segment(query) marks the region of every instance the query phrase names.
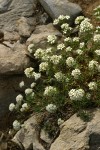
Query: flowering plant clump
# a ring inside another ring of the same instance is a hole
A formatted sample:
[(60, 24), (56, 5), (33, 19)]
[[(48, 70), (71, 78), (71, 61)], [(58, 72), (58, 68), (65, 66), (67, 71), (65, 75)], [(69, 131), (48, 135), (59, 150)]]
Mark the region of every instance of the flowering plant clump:
[[(47, 47), (44, 49), (40, 49), (42, 48), (36, 49), (34, 52), (30, 50), (35, 46), (33, 45), (29, 45), (27, 50), (31, 52), (29, 53), (39, 62), (38, 68), (31, 68), (33, 67), (26, 68), (24, 72), (27, 78), (31, 78), (32, 80), (30, 87), (25, 90), (24, 97), (20, 95), (16, 97), (16, 102), (21, 104), (20, 111), (22, 112), (30, 109), (40, 111), (46, 110), (50, 113), (56, 113), (59, 108), (68, 104), (74, 105), (78, 105), (78, 109), (82, 109), (91, 106), (91, 105), (100, 106), (100, 35), (99, 31), (100, 27), (96, 27), (92, 25), (91, 20), (82, 16), (78, 17), (75, 21), (75, 25), (78, 30), (77, 34), (71, 36), (74, 30), (69, 26), (68, 21), (70, 18), (70, 16), (65, 16), (61, 15), (58, 19), (55, 19), (53, 24), (60, 26), (63, 36), (58, 42), (58, 38), (54, 35), (49, 35), (47, 38)], [(9, 109), (11, 111), (15, 110), (16, 106), (14, 104), (10, 104)], [(21, 82), (20, 85), (21, 89), (24, 85), (24, 82)], [(59, 119), (57, 124), (61, 124), (63, 121)]]

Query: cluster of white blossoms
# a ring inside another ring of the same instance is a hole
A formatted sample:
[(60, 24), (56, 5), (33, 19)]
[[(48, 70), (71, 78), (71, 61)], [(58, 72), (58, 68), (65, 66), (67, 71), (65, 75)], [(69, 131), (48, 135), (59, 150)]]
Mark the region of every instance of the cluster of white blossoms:
[(57, 46), (57, 50), (63, 50), (65, 47), (66, 46), (62, 43)]
[(31, 55), (34, 51), (34, 44), (30, 44), (28, 47), (28, 50)]
[(93, 40), (95, 43), (99, 43), (100, 45), (100, 34), (95, 34), (93, 38)]
[(21, 88), (24, 87), (25, 84), (24, 81), (21, 81), (19, 84), (20, 89)]
[(53, 55), (52, 57), (51, 55), (50, 61), (54, 64), (56, 65), (59, 64), (62, 58), (62, 56), (61, 55), (57, 56), (59, 55)]
[(15, 110), (16, 107), (14, 103), (12, 103), (9, 105), (9, 109), (11, 112)]
[(81, 33), (85, 33), (89, 31), (92, 31), (93, 30), (93, 26), (89, 21), (88, 19), (84, 19), (81, 23), (80, 25), (79, 32)]
[(16, 98), (16, 102), (19, 104), (21, 104), (22, 100), (23, 102), (23, 97), (20, 93)]
[(95, 32), (96, 34), (100, 33), (100, 26), (97, 26)]
[(65, 23), (61, 25), (61, 28), (64, 34), (66, 34), (73, 29), (68, 25), (70, 24), (67, 23)]
[(98, 62), (94, 60), (90, 61), (89, 60), (89, 65), (88, 66), (90, 70), (92, 70), (96, 69), (97, 71), (98, 67)]
[(100, 55), (100, 50), (95, 50), (95, 52), (99, 57)]
[(25, 91), (25, 94), (28, 95), (32, 94), (33, 93), (33, 89), (29, 88), (28, 87)]
[(61, 21), (68, 20), (70, 19), (70, 16), (66, 15), (67, 16), (62, 15), (61, 14), (58, 18), (53, 21), (53, 25), (57, 25), (61, 23), (63, 22)]
[(78, 25), (82, 22), (81, 21), (85, 20), (84, 19), (84, 16), (78, 16), (75, 20), (75, 24)]
[(36, 83), (34, 82), (32, 83), (31, 83), (30, 87), (33, 88), (35, 87)]
[(50, 113), (52, 113), (56, 112), (57, 108), (56, 105), (52, 104), (49, 104), (46, 106), (46, 110)]
[(42, 62), (39, 66), (39, 71), (42, 72), (40, 71), (44, 71), (48, 70), (48, 65), (49, 67), (48, 62)]
[(55, 73), (54, 77), (55, 77), (57, 81), (63, 81), (65, 77), (63, 73), (61, 71), (56, 73)]
[(81, 42), (79, 46), (80, 49), (84, 48), (85, 44), (84, 42)]
[(78, 55), (82, 55), (83, 53), (84, 52), (80, 49), (77, 49), (76, 52)]
[(64, 42), (67, 43), (71, 42), (73, 40), (69, 37), (68, 37), (64, 39)]
[(69, 45), (66, 49), (66, 52), (71, 52), (72, 50), (72, 49)]
[(80, 38), (79, 40), (79, 37), (74, 37), (73, 40), (73, 42), (79, 42)]
[(71, 67), (75, 65), (75, 61), (73, 57), (68, 57), (66, 60), (66, 64), (69, 66), (67, 67)]
[(58, 124), (59, 126), (64, 123), (64, 119), (63, 121), (60, 117), (58, 120)]
[(37, 60), (38, 57), (38, 59), (43, 57), (44, 55), (44, 50), (40, 48), (39, 48), (35, 51), (34, 55)]
[(47, 42), (51, 44), (55, 44), (57, 40), (57, 37), (54, 35), (49, 35), (47, 38)]
[(97, 88), (97, 83), (95, 82), (90, 82), (88, 85), (89, 89), (92, 90), (96, 90)]
[(76, 69), (72, 71), (71, 75), (76, 79), (78, 79), (81, 74), (81, 71), (78, 69)]
[(69, 94), (70, 99), (74, 101), (74, 100), (78, 101), (76, 100), (82, 100), (82, 99), (85, 95), (85, 93), (83, 89), (71, 89), (68, 94)]
[(57, 92), (57, 91), (56, 87), (51, 86), (47, 86), (45, 89), (44, 94), (44, 96), (52, 96), (56, 94)]
[(24, 112), (28, 110), (29, 108), (28, 104), (26, 103), (25, 103), (21, 106), (23, 107), (19, 110), (22, 112)]
[(34, 68), (30, 67), (28, 68), (26, 68), (24, 72), (26, 76), (26, 77), (30, 78), (34, 76), (33, 75)]
[(17, 131), (21, 128), (21, 125), (19, 121), (17, 120), (16, 119), (13, 123), (13, 128), (16, 132)]
[(34, 75), (35, 81), (36, 81), (41, 78), (41, 73), (39, 73), (33, 72), (33, 77)]

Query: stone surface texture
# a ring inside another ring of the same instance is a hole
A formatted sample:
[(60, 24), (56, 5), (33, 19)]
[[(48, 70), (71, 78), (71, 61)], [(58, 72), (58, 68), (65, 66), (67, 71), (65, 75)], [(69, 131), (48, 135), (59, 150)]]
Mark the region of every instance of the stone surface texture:
[(100, 148), (100, 117), (100, 110), (95, 110), (97, 111), (94, 111), (92, 120), (89, 122), (85, 122), (80, 119), (76, 114), (74, 115), (65, 122), (64, 123), (61, 127), (61, 131), (59, 136), (54, 142), (51, 146), (50, 150), (62, 150), (60, 149), (67, 150), (86, 150), (90, 149), (92, 150), (96, 150)]
[(67, 0), (39, 0), (39, 1), (46, 11), (50, 16), (52, 19), (58, 18), (60, 15), (69, 15), (70, 17), (70, 22), (68, 23), (72, 24), (77, 16), (79, 16), (82, 12), (82, 10), (80, 6), (74, 3), (72, 3)]

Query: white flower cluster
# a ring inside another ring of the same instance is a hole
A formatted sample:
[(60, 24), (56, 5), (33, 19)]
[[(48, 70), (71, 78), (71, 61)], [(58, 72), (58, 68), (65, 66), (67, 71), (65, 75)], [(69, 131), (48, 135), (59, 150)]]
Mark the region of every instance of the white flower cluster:
[(23, 107), (19, 110), (22, 112), (24, 112), (28, 110), (29, 108), (28, 104), (26, 103), (25, 103), (21, 106)]
[(33, 89), (29, 88), (28, 87), (25, 91), (25, 94), (28, 95), (32, 94), (33, 93)]
[(72, 49), (69, 45), (66, 49), (66, 52), (71, 52), (72, 50)]
[(23, 97), (20, 93), (16, 98), (16, 102), (19, 104), (21, 104), (22, 100), (23, 102)]
[(48, 66), (49, 66), (47, 62), (43, 62), (39, 65), (39, 69), (40, 73), (41, 71), (45, 71), (48, 70)]
[(84, 19), (84, 16), (78, 16), (75, 20), (75, 24), (77, 25), (81, 23), (81, 21), (85, 20)]
[(30, 78), (33, 77), (33, 72), (34, 68), (30, 67), (28, 68), (26, 68), (24, 72), (26, 76), (26, 77)]
[(40, 77), (41, 79), (41, 73), (39, 73), (33, 72), (33, 76), (34, 76), (36, 82)]
[(34, 44), (30, 44), (28, 47), (28, 50), (31, 55), (34, 51)]
[(66, 46), (62, 43), (57, 46), (57, 50), (63, 50), (65, 47)]
[(56, 94), (57, 92), (57, 91), (56, 87), (51, 86), (47, 86), (45, 89), (44, 94), (44, 96), (51, 96)]
[(98, 62), (94, 60), (90, 61), (89, 60), (89, 65), (88, 66), (90, 70), (96, 69), (97, 71), (98, 67)]
[(80, 46), (80, 49), (84, 48), (85, 44), (84, 42), (81, 42), (79, 48)]
[(14, 103), (12, 103), (9, 105), (9, 109), (11, 112), (15, 110), (15, 106), (16, 107)]
[(36, 84), (34, 81), (32, 84), (31, 82), (31, 88), (34, 88)]
[(99, 43), (100, 45), (100, 34), (95, 34), (93, 40), (95, 43)]
[(63, 81), (65, 76), (64, 75), (62, 72), (58, 72), (56, 73), (55, 73), (54, 77), (55, 77), (57, 81)]
[(84, 52), (80, 49), (77, 49), (76, 52), (78, 55), (82, 55), (83, 53)]
[(71, 67), (75, 65), (75, 61), (73, 57), (68, 57), (66, 61), (66, 64), (69, 66), (67, 67)]
[(74, 89), (71, 89), (68, 94), (69, 94), (70, 99), (74, 101), (74, 100), (78, 101), (76, 100), (82, 100), (83, 96), (84, 98), (85, 93), (83, 89), (76, 89), (78, 90)]
[(92, 31), (93, 30), (93, 26), (89, 21), (88, 19), (85, 19), (81, 22), (79, 32), (81, 33), (85, 33), (89, 31)]
[(64, 123), (64, 119), (63, 121), (60, 117), (58, 120), (58, 124), (59, 126)]
[(54, 35), (49, 35), (47, 38), (47, 42), (51, 44), (55, 44), (57, 40), (57, 37)]
[(53, 25), (58, 25), (58, 24), (63, 22), (61, 21), (69, 20), (70, 18), (70, 16), (65, 15), (67, 16), (61, 15), (57, 18), (59, 19), (55, 19), (53, 23)]
[(60, 60), (61, 62), (62, 56), (61, 55), (57, 56), (59, 55), (53, 55), (52, 57), (51, 55), (50, 61), (54, 64), (56, 65), (59, 64)]
[(71, 42), (73, 40), (69, 37), (68, 37), (64, 39), (64, 42), (67, 43)]
[(56, 105), (52, 104), (49, 104), (46, 106), (46, 110), (50, 113), (52, 113), (56, 112), (57, 108)]
[(74, 43), (79, 42), (79, 37), (74, 37), (73, 40), (73, 42), (76, 42)]
[(39, 49), (38, 48), (34, 54), (35, 58), (39, 58), (38, 59), (43, 57), (44, 55), (44, 50), (40, 48)]
[(95, 82), (90, 82), (88, 85), (90, 90), (96, 90), (97, 88), (97, 83)]
[(100, 50), (95, 50), (95, 52), (99, 57), (100, 55)]
[(19, 84), (20, 89), (21, 88), (24, 87), (25, 83), (24, 85), (24, 81), (21, 81)]
[(70, 24), (67, 23), (65, 23), (61, 25), (61, 29), (62, 29), (64, 34), (66, 34), (73, 29), (68, 25)]
[(19, 121), (17, 120), (16, 119), (13, 123), (13, 129), (17, 131), (21, 128), (21, 125)]
[(76, 69), (72, 71), (71, 75), (76, 79), (78, 79), (81, 74), (81, 71), (78, 69)]

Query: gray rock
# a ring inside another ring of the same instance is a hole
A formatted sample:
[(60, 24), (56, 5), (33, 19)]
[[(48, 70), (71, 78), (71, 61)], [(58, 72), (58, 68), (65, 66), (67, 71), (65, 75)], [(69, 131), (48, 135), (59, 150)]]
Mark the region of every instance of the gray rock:
[(32, 16), (35, 11), (36, 5), (36, 0), (28, 0), (30, 1), (24, 0), (0, 0), (0, 12), (1, 10), (0, 17), (0, 29), (2, 29), (10, 31), (15, 30), (16, 26), (16, 21), (20, 19), (20, 17), (24, 17), (28, 18)]
[(15, 44), (10, 46), (13, 46), (10, 48), (5, 46), (1, 44), (0, 45), (0, 75), (11, 75), (18, 74), (22, 74), (25, 68), (26, 68), (30, 65), (30, 61), (28, 57), (26, 55), (26, 46), (24, 45), (22, 45), (18, 43)]
[(73, 24), (74, 21), (76, 17), (80, 15), (82, 12), (82, 10), (80, 6), (74, 3), (72, 3), (67, 0), (39, 0), (39, 1), (46, 11), (50, 16), (52, 19), (58, 18), (60, 14), (61, 15), (69, 15), (70, 17), (71, 18), (69, 23), (72, 24)]
[(12, 140), (13, 141), (19, 145), (21, 148), (21, 145), (23, 145), (25, 149), (26, 150), (30, 149), (28, 148), (35, 150), (45, 150), (41, 143), (39, 141), (39, 132), (38, 128), (39, 124), (37, 116), (34, 115), (25, 122), (24, 123), (22, 129), (17, 132), (17, 133)]
[(97, 150), (100, 146), (100, 115), (100, 110), (98, 109), (93, 112), (93, 117), (91, 121), (89, 122), (85, 122), (80, 119), (76, 114), (74, 115), (65, 122), (64, 123), (61, 127), (61, 131), (59, 136), (54, 142), (51, 146), (50, 150), (62, 150), (60, 149), (67, 150), (86, 150), (90, 149), (93, 150)]
[(38, 49), (40, 46), (41, 48), (45, 48), (47, 44), (47, 41), (46, 43), (48, 35), (55, 35), (59, 37), (63, 36), (62, 35), (53, 25), (51, 22), (50, 24), (46, 25), (41, 25), (37, 26), (35, 30), (31, 36), (30, 35), (30, 39), (29, 37), (26, 43), (27, 43), (28, 46), (30, 43), (34, 43)]

